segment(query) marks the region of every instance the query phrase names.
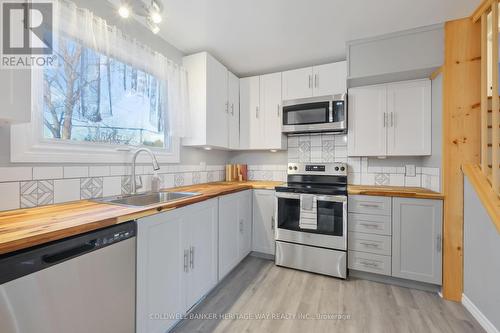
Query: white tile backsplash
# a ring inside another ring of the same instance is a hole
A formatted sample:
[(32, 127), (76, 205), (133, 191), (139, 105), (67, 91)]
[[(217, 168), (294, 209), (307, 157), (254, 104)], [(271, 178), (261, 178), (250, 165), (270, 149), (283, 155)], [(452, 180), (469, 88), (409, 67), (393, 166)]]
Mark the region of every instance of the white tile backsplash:
[(87, 166), (67, 166), (69, 167), (64, 167), (64, 178), (79, 178), (88, 177), (89, 169)]
[(34, 167), (33, 170), (33, 179), (36, 180), (55, 179), (59, 179), (63, 178), (63, 167)]
[(61, 180), (54, 180), (54, 203), (60, 203), (72, 201), (80, 200), (80, 179), (63, 179)]
[(4, 183), (0, 183), (0, 192), (2, 195), (0, 202), (0, 210), (7, 210), (16, 209), (20, 208), (20, 186), (19, 182), (6, 182)]
[(89, 177), (101, 177), (110, 176), (110, 167), (108, 166), (90, 166), (89, 169)]
[(110, 177), (104, 177), (103, 180), (103, 196), (111, 196), (120, 195), (121, 193), (121, 176), (114, 176)]
[(33, 176), (33, 169), (30, 167), (0, 167), (0, 182), (18, 181), (27, 180), (31, 180)]

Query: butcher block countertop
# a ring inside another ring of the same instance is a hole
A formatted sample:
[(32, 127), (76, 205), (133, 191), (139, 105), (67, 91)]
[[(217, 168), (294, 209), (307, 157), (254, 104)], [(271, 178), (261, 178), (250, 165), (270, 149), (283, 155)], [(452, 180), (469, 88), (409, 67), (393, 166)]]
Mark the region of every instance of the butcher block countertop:
[(355, 185), (348, 185), (348, 195), (368, 195), (379, 196), (402, 197), (412, 198), (435, 199), (444, 199), (444, 194), (436, 192), (422, 188), (414, 187), (386, 186)]
[(0, 254), (11, 252), (91, 231), (105, 227), (188, 205), (222, 195), (249, 189), (273, 189), (282, 182), (257, 181), (247, 182), (220, 182), (194, 185), (169, 189), (167, 191), (199, 192), (201, 195), (178, 200), (168, 203), (157, 204), (144, 207), (132, 207), (107, 204), (86, 200), (34, 208), (22, 209), (0, 212)]

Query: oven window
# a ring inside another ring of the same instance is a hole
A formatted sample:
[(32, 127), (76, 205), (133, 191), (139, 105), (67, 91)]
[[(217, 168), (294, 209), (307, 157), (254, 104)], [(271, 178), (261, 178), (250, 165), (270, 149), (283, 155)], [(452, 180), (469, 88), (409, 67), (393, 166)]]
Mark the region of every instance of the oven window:
[(338, 202), (318, 201), (317, 204), (317, 216), (318, 232), (323, 234), (327, 234), (337, 236), (343, 236), (343, 204)]
[(343, 204), (337, 202), (317, 201), (317, 229), (301, 229), (299, 224), (300, 218), (300, 199), (278, 198), (278, 228), (311, 233), (324, 234), (342, 237), (344, 233), (343, 226)]
[(295, 106), (285, 107), (284, 110), (283, 125), (292, 125), (311, 124), (324, 123), (329, 121), (329, 102), (323, 102), (321, 103), (315, 103), (299, 105)]

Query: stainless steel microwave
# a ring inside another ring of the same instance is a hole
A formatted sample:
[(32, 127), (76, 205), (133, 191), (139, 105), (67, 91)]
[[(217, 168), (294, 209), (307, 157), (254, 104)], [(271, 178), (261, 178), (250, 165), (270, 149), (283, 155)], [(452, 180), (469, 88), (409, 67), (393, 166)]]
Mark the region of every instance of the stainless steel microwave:
[(332, 95), (283, 101), (282, 110), (282, 133), (288, 133), (326, 132), (345, 132), (347, 129), (347, 94), (341, 94), (337, 95)]

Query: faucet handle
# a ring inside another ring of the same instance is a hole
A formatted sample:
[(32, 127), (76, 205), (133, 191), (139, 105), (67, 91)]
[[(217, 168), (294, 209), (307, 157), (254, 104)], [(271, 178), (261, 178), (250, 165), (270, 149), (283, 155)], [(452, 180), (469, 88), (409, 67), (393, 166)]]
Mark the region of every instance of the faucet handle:
[(137, 176), (136, 177), (136, 190), (142, 188), (143, 186), (142, 177), (143, 176), (139, 175)]

